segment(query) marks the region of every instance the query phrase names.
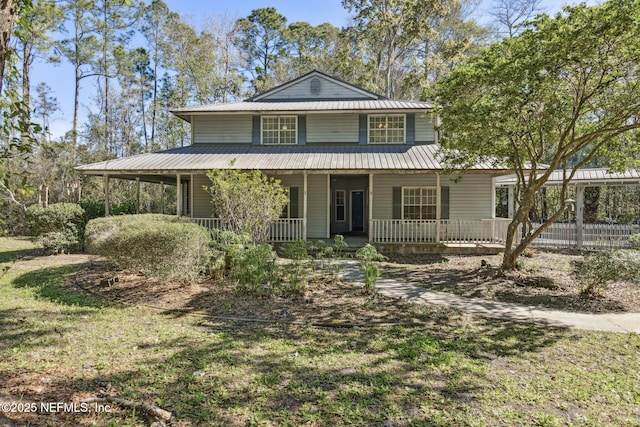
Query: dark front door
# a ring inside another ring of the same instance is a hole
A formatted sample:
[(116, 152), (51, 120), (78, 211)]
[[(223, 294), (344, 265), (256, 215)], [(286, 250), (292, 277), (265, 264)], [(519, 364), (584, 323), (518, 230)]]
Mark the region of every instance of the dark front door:
[(351, 191), (351, 231), (364, 231), (364, 191)]

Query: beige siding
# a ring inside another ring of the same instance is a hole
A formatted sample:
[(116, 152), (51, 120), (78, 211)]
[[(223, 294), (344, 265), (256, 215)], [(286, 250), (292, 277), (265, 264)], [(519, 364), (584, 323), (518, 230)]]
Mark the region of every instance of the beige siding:
[(492, 202), (492, 189), (491, 176), (485, 175), (466, 175), (457, 183), (452, 182), (450, 177), (441, 177), (441, 186), (450, 186), (450, 219), (483, 219), (492, 218), (493, 209)]
[(415, 141), (418, 143), (424, 143), (426, 142), (431, 143), (435, 142), (434, 126), (430, 115), (425, 115), (420, 113), (416, 113), (415, 120)]
[(327, 179), (326, 175), (308, 175), (308, 218), (307, 239), (327, 238), (327, 218), (328, 214), (327, 197)]
[(310, 114), (306, 116), (307, 136), (307, 143), (311, 144), (316, 143), (327, 143), (331, 144), (342, 143), (353, 143), (357, 144), (359, 139), (359, 116), (356, 114), (343, 113), (341, 114), (320, 114), (314, 115)]
[[(450, 188), (450, 219), (481, 219), (492, 218), (491, 177), (483, 175), (466, 175), (458, 182), (454, 182), (454, 176), (441, 176), (441, 186)], [(434, 174), (417, 175), (409, 174), (385, 175), (374, 175), (373, 215), (373, 219), (393, 219), (393, 200), (392, 187), (415, 186), (436, 186), (436, 178)]]
[(359, 92), (320, 77), (316, 77), (320, 82), (320, 91), (316, 94), (311, 94), (311, 81), (315, 78), (306, 79), (274, 93), (266, 97), (260, 100), (306, 99), (310, 100), (319, 99), (330, 99), (334, 100), (345, 99), (372, 99)]
[(194, 138), (194, 144), (216, 143), (223, 144), (251, 144), (252, 140), (252, 117), (249, 115), (230, 115), (228, 116), (194, 116), (192, 122)]
[(203, 189), (203, 186), (209, 186), (211, 182), (206, 175), (194, 175), (193, 200), (193, 217), (198, 218), (211, 218), (213, 211), (211, 201), (211, 196), (207, 191)]
[(373, 219), (393, 219), (393, 198), (392, 191), (393, 187), (410, 186), (435, 186), (436, 182), (435, 175), (431, 174), (427, 175), (409, 174), (386, 174), (380, 175), (374, 174), (373, 181)]

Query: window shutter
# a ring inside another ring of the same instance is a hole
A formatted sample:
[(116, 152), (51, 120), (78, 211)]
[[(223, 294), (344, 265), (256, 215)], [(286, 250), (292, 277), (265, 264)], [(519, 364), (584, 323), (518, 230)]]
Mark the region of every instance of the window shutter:
[(260, 116), (253, 116), (252, 119), (252, 144), (255, 145), (260, 145), (260, 141), (261, 139), (260, 135), (261, 129), (261, 123)]
[(365, 114), (360, 114), (359, 117), (359, 143), (360, 145), (364, 145), (368, 144), (367, 136), (368, 134), (368, 116)]
[(297, 187), (290, 187), (289, 189), (290, 207), (290, 217), (293, 218), (299, 218), (298, 209), (299, 211), (299, 188)]
[(392, 219), (402, 219), (402, 187), (392, 187)]
[(415, 143), (415, 114), (406, 114), (406, 144), (410, 145), (414, 145)]
[(298, 145), (306, 145), (306, 116), (304, 115), (298, 115), (297, 121), (299, 122), (297, 124), (298, 128)]
[(441, 187), (440, 189), (441, 201), (441, 216), (440, 214), (441, 219), (450, 219), (449, 204), (450, 188), (448, 187)]

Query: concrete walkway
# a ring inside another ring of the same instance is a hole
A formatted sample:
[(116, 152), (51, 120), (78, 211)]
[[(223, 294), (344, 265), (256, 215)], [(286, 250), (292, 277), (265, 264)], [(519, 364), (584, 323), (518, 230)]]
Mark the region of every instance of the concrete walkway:
[[(640, 313), (604, 314), (592, 314), (568, 312), (475, 298), (464, 297), (449, 293), (430, 290), (392, 279), (384, 279), (380, 278), (376, 285), (377, 290), (383, 295), (395, 298), (403, 298), (415, 303), (424, 304), (432, 304), (445, 306), (483, 317), (526, 322), (530, 322), (552, 326), (598, 331), (617, 332), (631, 332), (640, 333)], [(344, 264), (344, 280), (360, 285), (364, 285), (364, 278), (357, 261), (347, 260)]]

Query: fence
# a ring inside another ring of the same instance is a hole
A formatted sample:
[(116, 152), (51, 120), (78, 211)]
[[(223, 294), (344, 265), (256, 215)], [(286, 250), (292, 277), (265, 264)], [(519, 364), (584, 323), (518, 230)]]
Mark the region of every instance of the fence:
[[(640, 233), (640, 226), (636, 225), (620, 224), (583, 224), (581, 234), (574, 223), (553, 223), (534, 240), (533, 245), (540, 247), (572, 247), (582, 249), (608, 249), (627, 248), (631, 246), (629, 239), (631, 235)], [(534, 223), (534, 227), (538, 227), (542, 224)]]
[(372, 219), (370, 226), (371, 240), (375, 243), (396, 243), (400, 244), (409, 243), (419, 244), (434, 243), (468, 243), (475, 244), (504, 243), (506, 239), (506, 232), (509, 220), (499, 219), (488, 219), (472, 220), (454, 219), (435, 221), (437, 220), (424, 220)]
[[(292, 219), (281, 219), (271, 225), (270, 228), (269, 241), (274, 242), (292, 242), (303, 238), (304, 220), (300, 218)], [(191, 218), (194, 222), (210, 230), (224, 228), (219, 218)]]

